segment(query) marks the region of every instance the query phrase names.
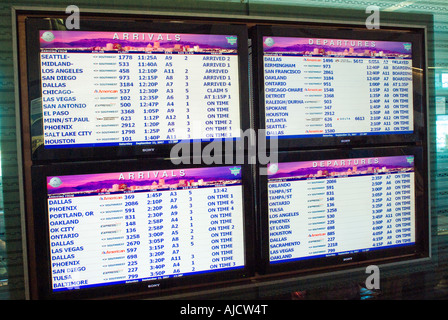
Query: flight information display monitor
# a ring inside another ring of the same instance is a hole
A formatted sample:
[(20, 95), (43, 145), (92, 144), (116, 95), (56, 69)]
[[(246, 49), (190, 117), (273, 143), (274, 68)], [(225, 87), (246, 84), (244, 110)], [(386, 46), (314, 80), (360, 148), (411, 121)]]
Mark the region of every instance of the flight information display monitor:
[(38, 27), (43, 21), (29, 21), (29, 73), (36, 78), (29, 84), (37, 87), (31, 89), (32, 148), (35, 159), (58, 159), (84, 155), (105, 157), (110, 150), (113, 157), (126, 150), (137, 154), (156, 154), (178, 142), (207, 141), (215, 139), (235, 141), (240, 138), (241, 130), (248, 124), (241, 117), (242, 111), (247, 107), (247, 31), (241, 27), (178, 24), (164, 25), (154, 24), (138, 25), (118, 23), (114, 25), (96, 22), (83, 22), (84, 28), (79, 30), (54, 30), (45, 25)]
[(427, 245), (427, 238), (422, 236), (427, 230), (427, 210), (421, 182), (421, 154), (418, 150), (410, 148), (397, 152), (393, 150), (371, 151), (349, 151), (341, 153), (324, 152), (324, 156), (298, 156), (290, 155), (277, 163), (267, 166), (267, 176), (263, 179), (262, 206), (264, 210), (264, 245), (266, 264), (273, 267), (303, 262), (304, 266), (308, 265), (319, 266), (318, 260), (323, 264), (335, 263), (337, 265), (365, 260), (417, 255), (422, 254), (421, 250)]
[(258, 35), (258, 57), (257, 55), (260, 116), (259, 127), (265, 129), (266, 139), (278, 138), (280, 147), (293, 146), (312, 146), (341, 144), (345, 145), (356, 144), (415, 141), (421, 129), (422, 112), (425, 108), (422, 97), (424, 91), (422, 84), (424, 55), (422, 51), (422, 39), (418, 33), (369, 32), (355, 32), (349, 33), (335, 29), (325, 33), (317, 30), (295, 31), (273, 27), (260, 28)]
[(93, 294), (91, 289), (102, 289), (101, 295), (110, 290), (117, 292), (124, 287), (127, 292), (133, 292), (132, 285), (136, 285), (135, 289), (148, 291), (169, 288), (175, 284), (194, 280), (196, 284), (214, 280), (242, 278), (248, 274), (250, 261), (248, 252), (252, 246), (247, 228), (252, 215), (250, 192), (245, 181), (248, 171), (241, 166), (197, 167), (159, 167), (152, 165), (135, 166), (132, 162), (120, 166), (116, 165), (92, 172), (96, 164), (90, 164), (72, 173), (73, 166), (35, 167), (33, 173), (36, 178), (35, 217), (38, 227), (37, 243), (42, 293), (44, 297), (66, 297), (72, 294)]

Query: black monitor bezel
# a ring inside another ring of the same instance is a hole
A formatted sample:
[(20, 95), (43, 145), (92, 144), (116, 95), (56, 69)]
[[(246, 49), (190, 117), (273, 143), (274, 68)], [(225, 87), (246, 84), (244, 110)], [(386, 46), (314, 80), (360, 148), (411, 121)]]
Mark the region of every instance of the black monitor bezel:
[[(317, 258), (309, 258), (275, 263), (271, 264), (269, 260), (269, 219), (267, 185), (267, 176), (259, 173), (258, 178), (259, 183), (257, 193), (259, 197), (257, 214), (260, 220), (260, 253), (261, 273), (268, 275), (283, 273), (309, 274), (331, 270), (350, 269), (361, 266), (400, 262), (426, 258), (430, 257), (430, 235), (428, 191), (428, 177), (425, 150), (419, 147), (399, 146), (401, 147), (383, 147), (364, 149), (365, 148), (337, 150), (338, 149), (289, 152), (278, 152), (278, 163), (285, 162), (310, 161), (331, 159), (360, 158), (407, 155), (415, 155), (415, 206), (416, 239), (415, 244), (396, 248), (389, 248)], [(267, 165), (258, 167), (258, 172), (266, 171)]]
[[(225, 24), (221, 22), (212, 22), (208, 21), (204, 24), (193, 23), (186, 21), (178, 21), (178, 23), (170, 23), (158, 20), (154, 21), (149, 18), (145, 20), (129, 18), (108, 18), (91, 16), (82, 20), (81, 31), (113, 31), (177, 33), (220, 34), (232, 34), (238, 36), (239, 99), (240, 130), (244, 131), (251, 127), (251, 119), (247, 115), (251, 114), (249, 100), (248, 32), (246, 26), (242, 24)], [(53, 161), (80, 161), (104, 159), (147, 158), (167, 157), (175, 143), (169, 144), (149, 144), (122, 146), (76, 147), (65, 148), (45, 149), (42, 143), (33, 153), (33, 148), (30, 144), (30, 154), (33, 161), (43, 163)], [(26, 35), (27, 81), (26, 88), (28, 96), (28, 110), (31, 115), (31, 101), (41, 97), (39, 30), (50, 30), (54, 28), (68, 31), (78, 31), (77, 29), (67, 30), (62, 19), (29, 17), (26, 21)], [(216, 141), (220, 139), (209, 139), (205, 138), (195, 144), (200, 144), (202, 149), (211, 141)], [(29, 132), (31, 142), (33, 137), (32, 123), (30, 116), (29, 123), (24, 125), (30, 128), (24, 131)], [(245, 147), (233, 140), (234, 149)]]
[[(39, 299), (97, 299), (119, 297), (160, 297), (171, 294), (178, 294), (184, 292), (192, 293), (202, 290), (227, 286), (231, 283), (241, 284), (249, 280), (254, 273), (254, 264), (255, 246), (254, 242), (255, 218), (255, 208), (252, 200), (254, 192), (251, 181), (251, 177), (253, 170), (250, 165), (241, 165), (242, 170), (243, 215), (245, 246), (245, 266), (239, 269), (207, 272), (179, 277), (114, 285), (101, 285), (90, 288), (83, 288), (76, 290), (66, 290), (58, 292), (53, 292), (51, 286), (51, 270), (47, 195), (47, 176), (62, 175), (70, 175), (109, 172), (123, 172), (196, 168), (204, 167), (204, 164), (183, 164), (173, 165), (170, 160), (164, 159), (150, 160), (144, 159), (132, 160), (72, 163), (66, 164), (37, 165), (32, 167), (33, 211), (33, 225), (34, 237), (30, 240), (34, 242), (36, 264), (35, 268), (37, 276), (31, 287), (36, 289)], [(219, 164), (218, 166), (228, 166), (228, 164)]]
[(425, 140), (427, 124), (426, 53), (425, 29), (398, 27), (394, 28), (368, 29), (364, 26), (339, 25), (323, 24), (306, 26), (298, 23), (297, 26), (262, 25), (254, 27), (250, 30), (250, 35), (254, 49), (252, 62), (254, 69), (253, 75), (254, 93), (254, 101), (255, 125), (256, 129), (265, 129), (265, 121), (263, 43), (263, 37), (268, 36), (291, 37), (307, 37), (345, 39), (359, 39), (383, 41), (399, 41), (412, 43), (413, 83), (413, 108), (414, 132), (410, 134), (389, 134), (367, 135), (341, 135), (330, 137), (278, 138), (275, 147), (271, 146), (263, 131), (263, 137), (266, 142), (266, 150), (275, 149), (282, 151), (308, 149), (324, 147), (361, 147), (400, 144), (409, 144)]

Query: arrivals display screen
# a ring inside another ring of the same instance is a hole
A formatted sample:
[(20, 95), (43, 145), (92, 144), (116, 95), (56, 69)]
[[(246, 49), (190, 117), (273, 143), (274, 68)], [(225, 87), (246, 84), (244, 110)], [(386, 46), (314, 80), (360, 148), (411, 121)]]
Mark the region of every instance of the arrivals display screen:
[(366, 151), (357, 152), (353, 151), (339, 154), (329, 152), (320, 157), (296, 157), (289, 155), (290, 160), (301, 158), (300, 161), (287, 161), (269, 165), (267, 169), (267, 176), (264, 180), (266, 188), (262, 195), (265, 217), (265, 253), (269, 266), (298, 263), (319, 265), (316, 260), (326, 263), (330, 261), (335, 264), (348, 263), (373, 258), (391, 257), (395, 255), (415, 254), (424, 241), (421, 237), (422, 232), (427, 226), (427, 217), (422, 195), (420, 164), (421, 157), (416, 150), (409, 149), (396, 152), (387, 149), (382, 152)]
[(295, 31), (273, 28), (262, 28), (258, 35), (259, 101), (261, 116), (259, 126), (266, 130), (266, 139), (278, 138), (280, 147), (299, 146), (368, 143), (376, 144), (381, 142), (414, 141), (421, 127), (421, 114), (424, 109), (422, 97), (422, 69), (423, 57), (421, 40), (417, 34), (344, 32), (335, 30), (325, 33), (313, 30)]
[[(76, 291), (88, 291), (97, 288), (116, 290), (117, 286), (136, 285), (144, 290), (168, 288), (182, 280), (203, 282), (207, 279), (219, 280), (224, 274), (227, 280), (247, 275), (249, 262), (247, 249), (250, 243), (247, 223), (251, 217), (251, 203), (246, 199), (248, 190), (243, 177), (248, 174), (242, 166), (156, 168), (152, 165), (140, 166), (135, 172), (128, 169), (137, 168), (131, 163), (121, 167), (126, 170), (112, 171), (101, 171), (79, 174), (67, 174), (73, 168), (63, 167), (47, 167), (33, 168), (38, 181), (35, 188), (42, 188), (41, 199), (36, 197), (36, 224), (39, 219), (38, 246), (44, 295), (57, 297), (58, 292), (64, 297)], [(90, 165), (78, 171), (91, 171), (94, 165)]]
[(30, 76), (35, 78), (31, 90), (32, 148), (35, 159), (65, 158), (83, 155), (104, 157), (109, 150), (114, 157), (125, 151), (137, 154), (156, 154), (178, 142), (207, 141), (215, 139), (235, 141), (240, 138), (240, 130), (246, 126), (240, 112), (247, 107), (247, 31), (239, 27), (178, 24), (164, 25), (152, 24), (140, 25), (118, 23), (114, 26), (86, 21), (82, 30), (54, 30), (41, 21), (31, 21), (29, 28), (29, 59), (34, 62), (29, 65)]

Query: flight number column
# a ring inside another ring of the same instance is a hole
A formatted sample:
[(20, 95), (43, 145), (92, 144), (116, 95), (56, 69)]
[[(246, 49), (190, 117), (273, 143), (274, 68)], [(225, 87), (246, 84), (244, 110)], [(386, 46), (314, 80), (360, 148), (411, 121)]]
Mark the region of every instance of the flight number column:
[[(146, 255), (146, 250), (145, 243), (147, 242), (145, 202), (145, 195), (141, 193), (126, 193), (122, 195), (123, 202), (122, 205), (122, 219), (119, 220), (122, 228), (122, 235), (124, 248), (119, 248), (122, 253), (123, 251), (123, 259), (125, 263), (126, 280), (132, 280), (141, 278), (145, 274), (145, 270), (148, 263), (148, 259)], [(112, 219), (119, 219), (118, 216)]]
[(327, 253), (333, 253), (344, 252), (369, 247), (370, 243), (370, 238), (366, 235), (370, 230), (370, 212), (369, 193), (370, 189), (369, 180), (364, 176), (356, 176), (342, 175), (336, 178), (330, 178), (326, 179), (326, 197)]
[(369, 85), (366, 79), (365, 72), (367, 59), (362, 58), (328, 57), (323, 59), (324, 61), (322, 68), (324, 75), (323, 87), (324, 95), (323, 103), (325, 111), (324, 124), (325, 129), (324, 134), (349, 133), (361, 133), (366, 132), (368, 125), (369, 108), (368, 104), (369, 100)]

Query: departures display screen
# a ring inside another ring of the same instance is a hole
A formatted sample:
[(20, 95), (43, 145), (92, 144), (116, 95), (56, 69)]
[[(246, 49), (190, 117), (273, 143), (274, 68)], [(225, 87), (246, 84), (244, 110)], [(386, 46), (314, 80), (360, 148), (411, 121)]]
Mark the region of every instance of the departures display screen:
[(414, 130), (413, 81), (412, 42), (379, 41), (358, 39), (314, 38), (270, 36), (262, 36), (263, 56), (263, 70), (265, 126), (267, 138), (289, 139), (296, 138), (320, 138), (325, 137), (387, 135), (394, 134), (412, 134)]
[(269, 260), (271, 264), (342, 255), (349, 255), (382, 249), (413, 245), (416, 239), (414, 155), (401, 155), (399, 156), (331, 159), (314, 161), (284, 162), (268, 166), (267, 186), (269, 242)]

